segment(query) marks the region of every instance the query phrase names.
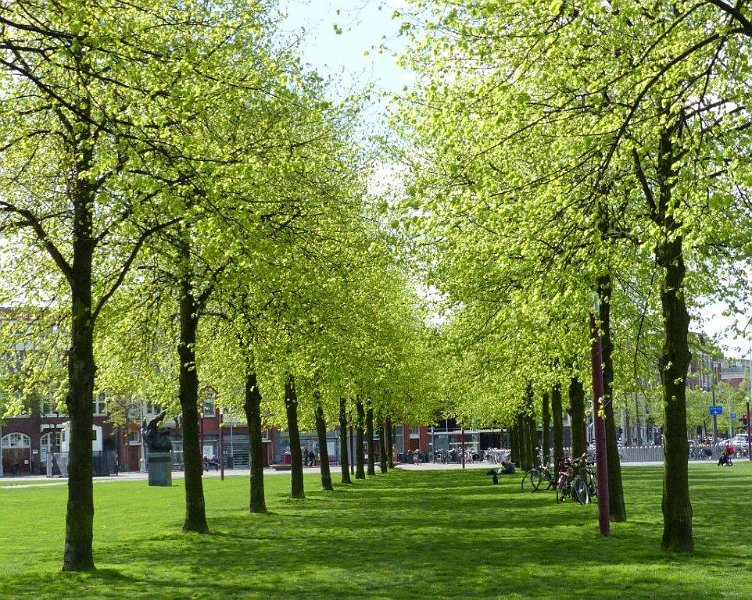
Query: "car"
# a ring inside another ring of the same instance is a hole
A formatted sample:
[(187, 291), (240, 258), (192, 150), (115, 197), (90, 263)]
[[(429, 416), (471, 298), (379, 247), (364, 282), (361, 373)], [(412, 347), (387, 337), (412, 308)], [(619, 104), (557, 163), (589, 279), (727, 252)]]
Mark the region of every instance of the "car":
[(748, 434), (736, 434), (734, 437), (726, 439), (720, 441), (715, 445), (720, 446), (725, 446), (729, 445), (736, 446), (747, 446), (749, 442)]

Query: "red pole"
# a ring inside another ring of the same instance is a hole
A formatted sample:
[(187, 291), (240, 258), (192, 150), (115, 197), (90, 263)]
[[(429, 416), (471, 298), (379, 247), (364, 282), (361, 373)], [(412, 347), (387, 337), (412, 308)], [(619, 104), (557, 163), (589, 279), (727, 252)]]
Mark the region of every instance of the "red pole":
[(602, 354), (601, 341), (596, 322), (595, 316), (591, 311), (590, 316), (591, 339), (592, 339), (591, 353), (593, 388), (593, 395), (594, 424), (596, 443), (596, 460), (598, 483), (598, 500), (600, 533), (604, 536), (610, 536), (610, 525), (606, 439), (605, 422), (601, 415), (601, 399), (604, 395), (604, 385), (602, 365)]
[(747, 428), (748, 444), (748, 456), (750, 461), (752, 461), (752, 436), (749, 435), (752, 430), (750, 418), (750, 403), (748, 400), (746, 404), (747, 414)]

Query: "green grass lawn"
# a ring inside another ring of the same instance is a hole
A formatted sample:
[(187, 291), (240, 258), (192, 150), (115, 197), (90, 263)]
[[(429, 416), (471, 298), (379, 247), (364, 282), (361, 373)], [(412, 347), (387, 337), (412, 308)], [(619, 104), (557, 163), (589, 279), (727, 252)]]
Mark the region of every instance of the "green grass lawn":
[(208, 478), (204, 483), (211, 535), (182, 535), (183, 481), (177, 479), (171, 488), (148, 487), (146, 481), (96, 482), (95, 561), (99, 570), (92, 574), (61, 573), (66, 495), (66, 486), (0, 486), (0, 599), (77, 598), (181, 599), (186, 598), (649, 598), (752, 598), (752, 512), (749, 508), (752, 465), (739, 460), (731, 470), (709, 464), (690, 466), (696, 552), (691, 556), (667, 556), (659, 551), (662, 524), (660, 467), (624, 468), (629, 522), (613, 524), (610, 539), (598, 535), (597, 506), (556, 505), (552, 492), (520, 493), (520, 476), (506, 476), (494, 487), (483, 470), (449, 471), (394, 471), (327, 493), (320, 491), (316, 476), (306, 476), (306, 500), (289, 500), (289, 476), (266, 477), (268, 516), (247, 513), (249, 483), (246, 477)]

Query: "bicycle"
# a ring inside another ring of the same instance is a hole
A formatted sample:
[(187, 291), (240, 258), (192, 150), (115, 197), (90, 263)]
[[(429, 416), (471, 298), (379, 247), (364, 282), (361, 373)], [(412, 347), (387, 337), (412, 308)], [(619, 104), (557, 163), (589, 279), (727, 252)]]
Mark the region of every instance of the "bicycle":
[(556, 479), (553, 474), (551, 465), (541, 465), (532, 468), (526, 472), (521, 482), (521, 490), (533, 492), (538, 491), (545, 481), (546, 489), (550, 489), (556, 485)]
[(560, 470), (556, 485), (556, 499), (557, 503), (565, 502), (569, 497), (576, 500), (581, 504), (586, 504), (590, 502), (591, 494), (591, 487), (594, 485), (597, 493), (597, 487), (594, 483), (594, 477), (589, 483), (587, 479), (587, 458), (585, 455), (572, 461), (565, 461), (564, 468)]
[(584, 490), (581, 491), (578, 500), (583, 504), (589, 503), (593, 497), (597, 497), (598, 493), (598, 485), (596, 472), (593, 468), (594, 462), (586, 459), (588, 458), (584, 454), (579, 462), (577, 478), (581, 479), (584, 485)]

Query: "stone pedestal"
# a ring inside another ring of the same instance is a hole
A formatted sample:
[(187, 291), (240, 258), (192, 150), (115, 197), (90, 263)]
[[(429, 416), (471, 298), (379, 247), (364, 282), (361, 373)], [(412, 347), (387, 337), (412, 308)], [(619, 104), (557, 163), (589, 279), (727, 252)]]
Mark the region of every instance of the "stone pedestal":
[(172, 486), (172, 452), (153, 452), (147, 454), (148, 486)]

